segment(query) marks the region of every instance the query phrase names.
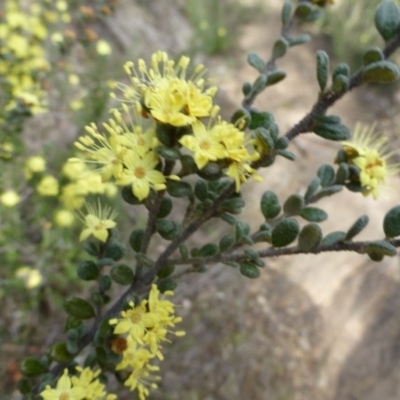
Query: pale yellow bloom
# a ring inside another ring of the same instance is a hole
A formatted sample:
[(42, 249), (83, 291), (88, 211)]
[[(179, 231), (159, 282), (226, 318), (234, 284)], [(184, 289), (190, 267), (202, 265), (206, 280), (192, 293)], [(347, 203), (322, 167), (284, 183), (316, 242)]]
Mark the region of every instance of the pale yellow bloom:
[(33, 289), (40, 285), (42, 283), (43, 279), (42, 274), (37, 269), (33, 269), (29, 267), (21, 267), (17, 269), (15, 274), (17, 278), (21, 279), (24, 281), (25, 287), (29, 289)]
[(56, 388), (51, 388), (48, 384), (45, 390), (40, 393), (43, 400), (84, 400), (85, 390), (81, 387), (72, 387), (71, 379), (68, 375), (68, 371), (69, 370), (65, 369), (63, 374), (57, 382)]
[(368, 127), (357, 124), (354, 131), (352, 139), (341, 143), (346, 154), (348, 163), (357, 166), (360, 171), (359, 180), (359, 185), (363, 188), (362, 193), (365, 196), (371, 194), (375, 200), (379, 197), (380, 190), (385, 184), (387, 177), (391, 175), (397, 174), (400, 170), (399, 164), (393, 163), (391, 160), (394, 154), (389, 147), (387, 138), (374, 131), (374, 125)]
[(111, 54), (112, 53), (112, 49), (110, 45), (107, 41), (103, 40), (98, 40), (96, 46), (96, 50), (99, 55), (103, 56), (107, 56)]
[(60, 227), (68, 227), (72, 226), (75, 220), (75, 218), (74, 214), (70, 211), (66, 209), (61, 209), (63, 210), (58, 210), (55, 214), (53, 218), (56, 225)]
[(1, 194), (0, 197), (0, 203), (5, 206), (8, 207), (13, 207), (17, 205), (20, 201), (20, 197), (15, 190), (7, 190)]
[(109, 207), (104, 207), (103, 209), (99, 201), (97, 205), (90, 204), (86, 204), (87, 214), (83, 216), (84, 228), (80, 235), (80, 241), (85, 240), (91, 235), (103, 242), (107, 241), (108, 235), (108, 229), (113, 229), (116, 225), (114, 219), (116, 215), (114, 211)]
[(50, 175), (46, 175), (48, 176), (43, 177), (39, 183), (36, 187), (37, 192), (41, 195), (44, 196), (54, 196), (58, 195), (59, 191), (59, 187), (58, 180), (54, 177)]

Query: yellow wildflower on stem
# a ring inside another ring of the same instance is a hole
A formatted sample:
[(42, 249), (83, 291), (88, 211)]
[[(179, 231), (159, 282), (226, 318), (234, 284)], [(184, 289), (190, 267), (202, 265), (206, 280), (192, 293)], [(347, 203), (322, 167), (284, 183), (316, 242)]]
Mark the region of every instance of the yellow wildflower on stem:
[(400, 170), (399, 164), (390, 162), (395, 152), (389, 150), (388, 139), (380, 134), (374, 131), (375, 125), (368, 127), (357, 124), (354, 131), (353, 136), (351, 141), (342, 142), (343, 149), (347, 156), (347, 162), (356, 166), (360, 172), (359, 177), (355, 178), (362, 188), (362, 194), (365, 196), (372, 194), (373, 198), (377, 199), (380, 193), (380, 189), (385, 185), (386, 178), (391, 175), (397, 174)]
[(73, 400), (83, 400), (85, 393), (85, 389), (81, 387), (73, 387), (70, 377), (68, 375), (68, 371), (69, 370), (65, 369), (63, 374), (60, 378), (57, 383), (56, 388), (51, 388), (48, 384), (45, 389), (40, 394), (43, 400), (66, 400), (64, 399)]
[(216, 92), (216, 87), (205, 89), (204, 74), (204, 68), (201, 64), (195, 68), (194, 73), (189, 77), (185, 76), (191, 59), (183, 55), (177, 63), (169, 59), (165, 52), (158, 51), (152, 55), (150, 68), (141, 58), (138, 62), (137, 69), (132, 61), (125, 64), (125, 70), (131, 78), (131, 86), (114, 83), (123, 93), (122, 103), (134, 103), (139, 100), (156, 121), (178, 127), (192, 124), (196, 119), (209, 116), (212, 106), (212, 99)]
[(87, 215), (82, 215), (83, 219), (81, 218), (84, 224), (84, 228), (80, 235), (80, 242), (86, 239), (91, 235), (103, 242), (107, 241), (109, 233), (108, 229), (114, 228), (116, 226), (116, 222), (113, 220), (116, 216), (115, 212), (109, 207), (102, 208), (100, 201), (96, 205), (90, 204), (86, 204)]

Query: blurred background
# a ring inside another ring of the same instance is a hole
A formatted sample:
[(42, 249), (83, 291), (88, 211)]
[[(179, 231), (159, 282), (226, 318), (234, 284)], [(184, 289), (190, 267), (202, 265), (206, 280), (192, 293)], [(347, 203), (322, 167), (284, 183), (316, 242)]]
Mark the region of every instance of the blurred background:
[[(74, 178), (60, 172), (66, 159), (72, 155), (73, 143), (89, 122), (100, 123), (107, 119), (110, 80), (126, 80), (122, 66), (126, 60), (147, 59), (156, 50), (166, 51), (172, 56), (189, 55), (195, 63), (205, 63), (210, 79), (220, 88), (216, 99), (227, 119), (242, 102), (242, 83), (255, 79), (255, 73), (246, 63), (247, 54), (254, 51), (266, 59), (280, 31), (280, 0), (170, 0), (154, 1), (140, 0), (94, 1), (67, 2), (43, 2), (46, 13), (55, 6), (57, 17), (42, 16), (47, 32), (35, 38), (43, 48), (49, 66), (39, 71), (41, 88), (47, 92), (46, 112), (37, 111), (40, 94), (30, 104), (25, 96), (17, 105), (10, 105), (10, 95), (1, 94), (5, 112), (0, 116), (3, 129), (1, 140), (1, 194), (13, 189), (21, 196), (18, 204), (1, 200), (0, 213), (0, 399), (19, 399), (14, 387), (20, 376), (18, 364), (27, 355), (38, 356), (55, 340), (62, 338), (65, 319), (61, 310), (64, 297), (91, 291), (76, 277), (76, 265), (86, 257), (76, 239), (78, 230), (66, 224), (64, 202)], [(400, 293), (398, 256), (377, 264), (362, 256), (350, 254), (324, 254), (268, 260), (259, 280), (250, 281), (226, 266), (213, 266), (206, 273), (184, 277), (176, 291), (176, 301), (187, 335), (164, 346), (165, 360), (161, 365), (162, 383), (149, 399), (222, 400), (228, 399), (281, 400), (394, 400), (400, 398)], [(255, 107), (273, 113), (283, 134), (307, 113), (317, 98), (315, 51), (324, 48), (330, 55), (332, 65), (347, 62), (354, 72), (361, 64), (363, 50), (371, 46), (384, 46), (372, 20), (379, 0), (365, 2), (337, 0), (316, 25), (303, 25), (300, 29), (313, 35), (312, 43), (294, 48), (279, 63), (279, 68), (289, 72), (286, 80), (263, 93), (256, 101)], [(303, 135), (290, 147), (298, 156), (295, 163), (282, 159), (264, 174), (263, 184), (250, 183), (243, 188), (248, 207), (243, 219), (255, 227), (260, 224), (259, 199), (263, 191), (273, 188), (282, 202), (292, 192), (303, 192), (320, 165), (334, 159), (338, 146), (311, 135)], [(376, 122), (377, 128), (387, 133), (396, 151), (399, 144), (399, 86), (366, 86), (347, 96), (329, 112), (338, 115), (352, 130), (358, 121), (367, 124)], [(357, 217), (367, 213), (372, 219), (362, 238), (382, 238), (381, 220), (388, 210), (399, 202), (399, 179), (395, 176), (392, 190), (384, 199), (377, 201), (350, 193), (341, 193), (334, 199), (324, 199), (320, 204), (331, 216), (323, 225), (324, 233), (347, 229)], [(120, 214), (129, 212), (129, 218), (121, 218), (122, 236), (128, 238), (131, 228), (144, 224), (137, 212), (120, 208)], [(49, 191), (36, 189), (45, 175), (59, 179), (59, 194), (49, 195)], [(31, 176), (25, 160), (33, 156), (45, 157), (46, 168)], [(197, 244), (218, 237), (218, 230), (209, 225), (192, 240)], [(12, 84), (0, 64), (1, 84), (12, 94)], [(132, 394), (120, 389), (119, 399), (133, 399)], [(110, 192), (104, 191), (111, 204), (119, 204)], [(0, 9), (7, 7), (7, 2), (0, 1)]]

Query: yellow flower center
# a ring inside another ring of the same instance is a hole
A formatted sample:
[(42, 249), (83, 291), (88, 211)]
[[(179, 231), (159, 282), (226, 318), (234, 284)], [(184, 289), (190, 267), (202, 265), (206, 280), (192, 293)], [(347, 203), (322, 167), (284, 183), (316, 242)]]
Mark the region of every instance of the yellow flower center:
[(138, 313), (133, 313), (130, 317), (131, 322), (134, 323), (139, 323), (141, 320), (141, 315)]
[(208, 150), (212, 147), (211, 146), (210, 142), (206, 140), (202, 140), (200, 143), (200, 148), (204, 150)]
[(142, 179), (144, 178), (146, 172), (144, 168), (142, 167), (138, 167), (136, 168), (135, 169), (134, 174), (137, 178)]
[(64, 393), (59, 396), (59, 400), (69, 400), (70, 398), (69, 394), (65, 393)]

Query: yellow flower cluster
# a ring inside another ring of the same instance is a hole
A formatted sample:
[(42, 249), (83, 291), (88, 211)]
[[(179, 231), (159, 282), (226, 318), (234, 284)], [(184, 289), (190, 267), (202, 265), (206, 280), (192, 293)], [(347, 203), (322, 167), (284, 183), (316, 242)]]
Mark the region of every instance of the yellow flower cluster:
[(374, 126), (369, 127), (364, 127), (359, 124), (357, 124), (351, 141), (347, 141), (342, 143), (343, 148), (347, 156), (347, 162), (358, 167), (360, 174), (358, 179), (360, 184), (363, 189), (362, 193), (365, 197), (372, 193), (373, 198), (377, 199), (380, 193), (380, 189), (385, 183), (387, 176), (397, 174), (400, 169), (399, 164), (394, 164), (389, 161), (394, 153), (389, 151), (386, 137), (382, 137), (381, 135), (374, 132)]
[[(151, 373), (158, 371), (160, 367), (149, 364), (154, 358), (163, 359), (161, 351), (161, 342), (168, 341), (167, 334), (171, 333), (177, 336), (182, 336), (186, 333), (182, 331), (170, 331), (182, 319), (175, 316), (174, 305), (172, 302), (160, 297), (160, 293), (155, 284), (153, 284), (150, 291), (148, 300), (143, 300), (140, 304), (136, 305), (132, 302), (129, 303), (130, 308), (121, 312), (121, 318), (113, 319), (109, 321), (111, 325), (115, 325), (114, 330), (114, 335), (119, 335), (112, 343), (112, 348), (115, 353), (122, 354), (122, 361), (116, 366), (116, 370), (123, 370), (128, 369), (129, 375), (124, 384), (132, 391), (137, 390), (139, 395), (139, 400), (143, 400), (149, 395), (149, 387), (153, 388), (157, 387), (155, 381), (160, 379), (156, 376), (151, 377)], [(174, 292), (168, 291), (163, 294), (171, 297)]]
[[(122, 93), (122, 110), (112, 110), (112, 118), (104, 125), (105, 133), (100, 133), (96, 125), (92, 124), (86, 127), (88, 134), (80, 138), (74, 145), (84, 153), (69, 161), (79, 163), (81, 159), (101, 166), (96, 169), (103, 183), (113, 178), (116, 184), (123, 186), (130, 185), (135, 196), (142, 201), (148, 197), (151, 190), (160, 191), (166, 188), (167, 179), (180, 179), (175, 175), (165, 176), (162, 172), (162, 161), (157, 150), (160, 145), (169, 146), (176, 149), (182, 146), (193, 152), (195, 162), (198, 168), (202, 169), (210, 162), (217, 162), (236, 183), (236, 191), (240, 191), (240, 185), (250, 177), (262, 180), (250, 164), (259, 158), (259, 153), (254, 149), (254, 145), (240, 128), (241, 121), (236, 125), (223, 121), (218, 117), (219, 107), (213, 105), (213, 98), (216, 92), (216, 87), (205, 88), (204, 65), (197, 66), (191, 76), (187, 77), (187, 71), (190, 61), (189, 57), (181, 57), (177, 63), (169, 59), (165, 52), (158, 51), (152, 55), (150, 68), (140, 59), (136, 68), (132, 62), (125, 63), (125, 70), (130, 75), (131, 85), (114, 84)], [(162, 128), (175, 130), (166, 140), (162, 140), (157, 134)], [(180, 128), (185, 135), (173, 137)], [(208, 124), (203, 123), (203, 118), (208, 118)]]
[[(175, 174), (166, 177), (157, 168), (160, 161), (158, 155), (155, 150), (159, 144), (156, 135), (154, 125), (148, 129), (144, 129), (141, 114), (141, 105), (137, 103), (133, 106), (134, 116), (129, 126), (124, 121), (123, 115), (118, 110), (113, 110), (113, 116), (104, 126), (109, 136), (101, 135), (94, 123), (85, 128), (89, 134), (82, 137), (74, 145), (83, 152), (83, 157), (89, 162), (91, 161), (101, 166), (93, 172), (93, 177), (97, 176), (100, 184), (114, 178), (116, 184), (122, 186), (131, 185), (133, 194), (140, 200), (147, 198), (151, 189), (164, 191), (166, 178), (179, 179)], [(71, 166), (83, 164), (80, 158), (73, 158), (68, 161)], [(123, 104), (124, 117), (130, 117), (128, 106)]]
[(70, 377), (66, 368), (63, 374), (59, 379), (55, 388), (51, 388), (48, 384), (46, 387), (40, 394), (43, 400), (114, 400), (118, 398), (115, 394), (107, 394), (104, 389), (105, 385), (98, 380), (101, 370), (94, 371), (88, 367), (84, 369), (80, 367), (75, 367), (79, 374), (80, 375)]
[(0, 75), (3, 75), (8, 85), (11, 98), (5, 106), (5, 110), (10, 110), (16, 107), (18, 103), (28, 108), (34, 114), (42, 112), (46, 110), (45, 103), (45, 95), (38, 81), (41, 73), (50, 69), (44, 50), (44, 42), (48, 34), (46, 26), (43, 19), (43, 8), (36, 3), (32, 3), (29, 7), (29, 10), (24, 10), (19, 1), (11, 0), (5, 0), (4, 13), (0, 26)]

